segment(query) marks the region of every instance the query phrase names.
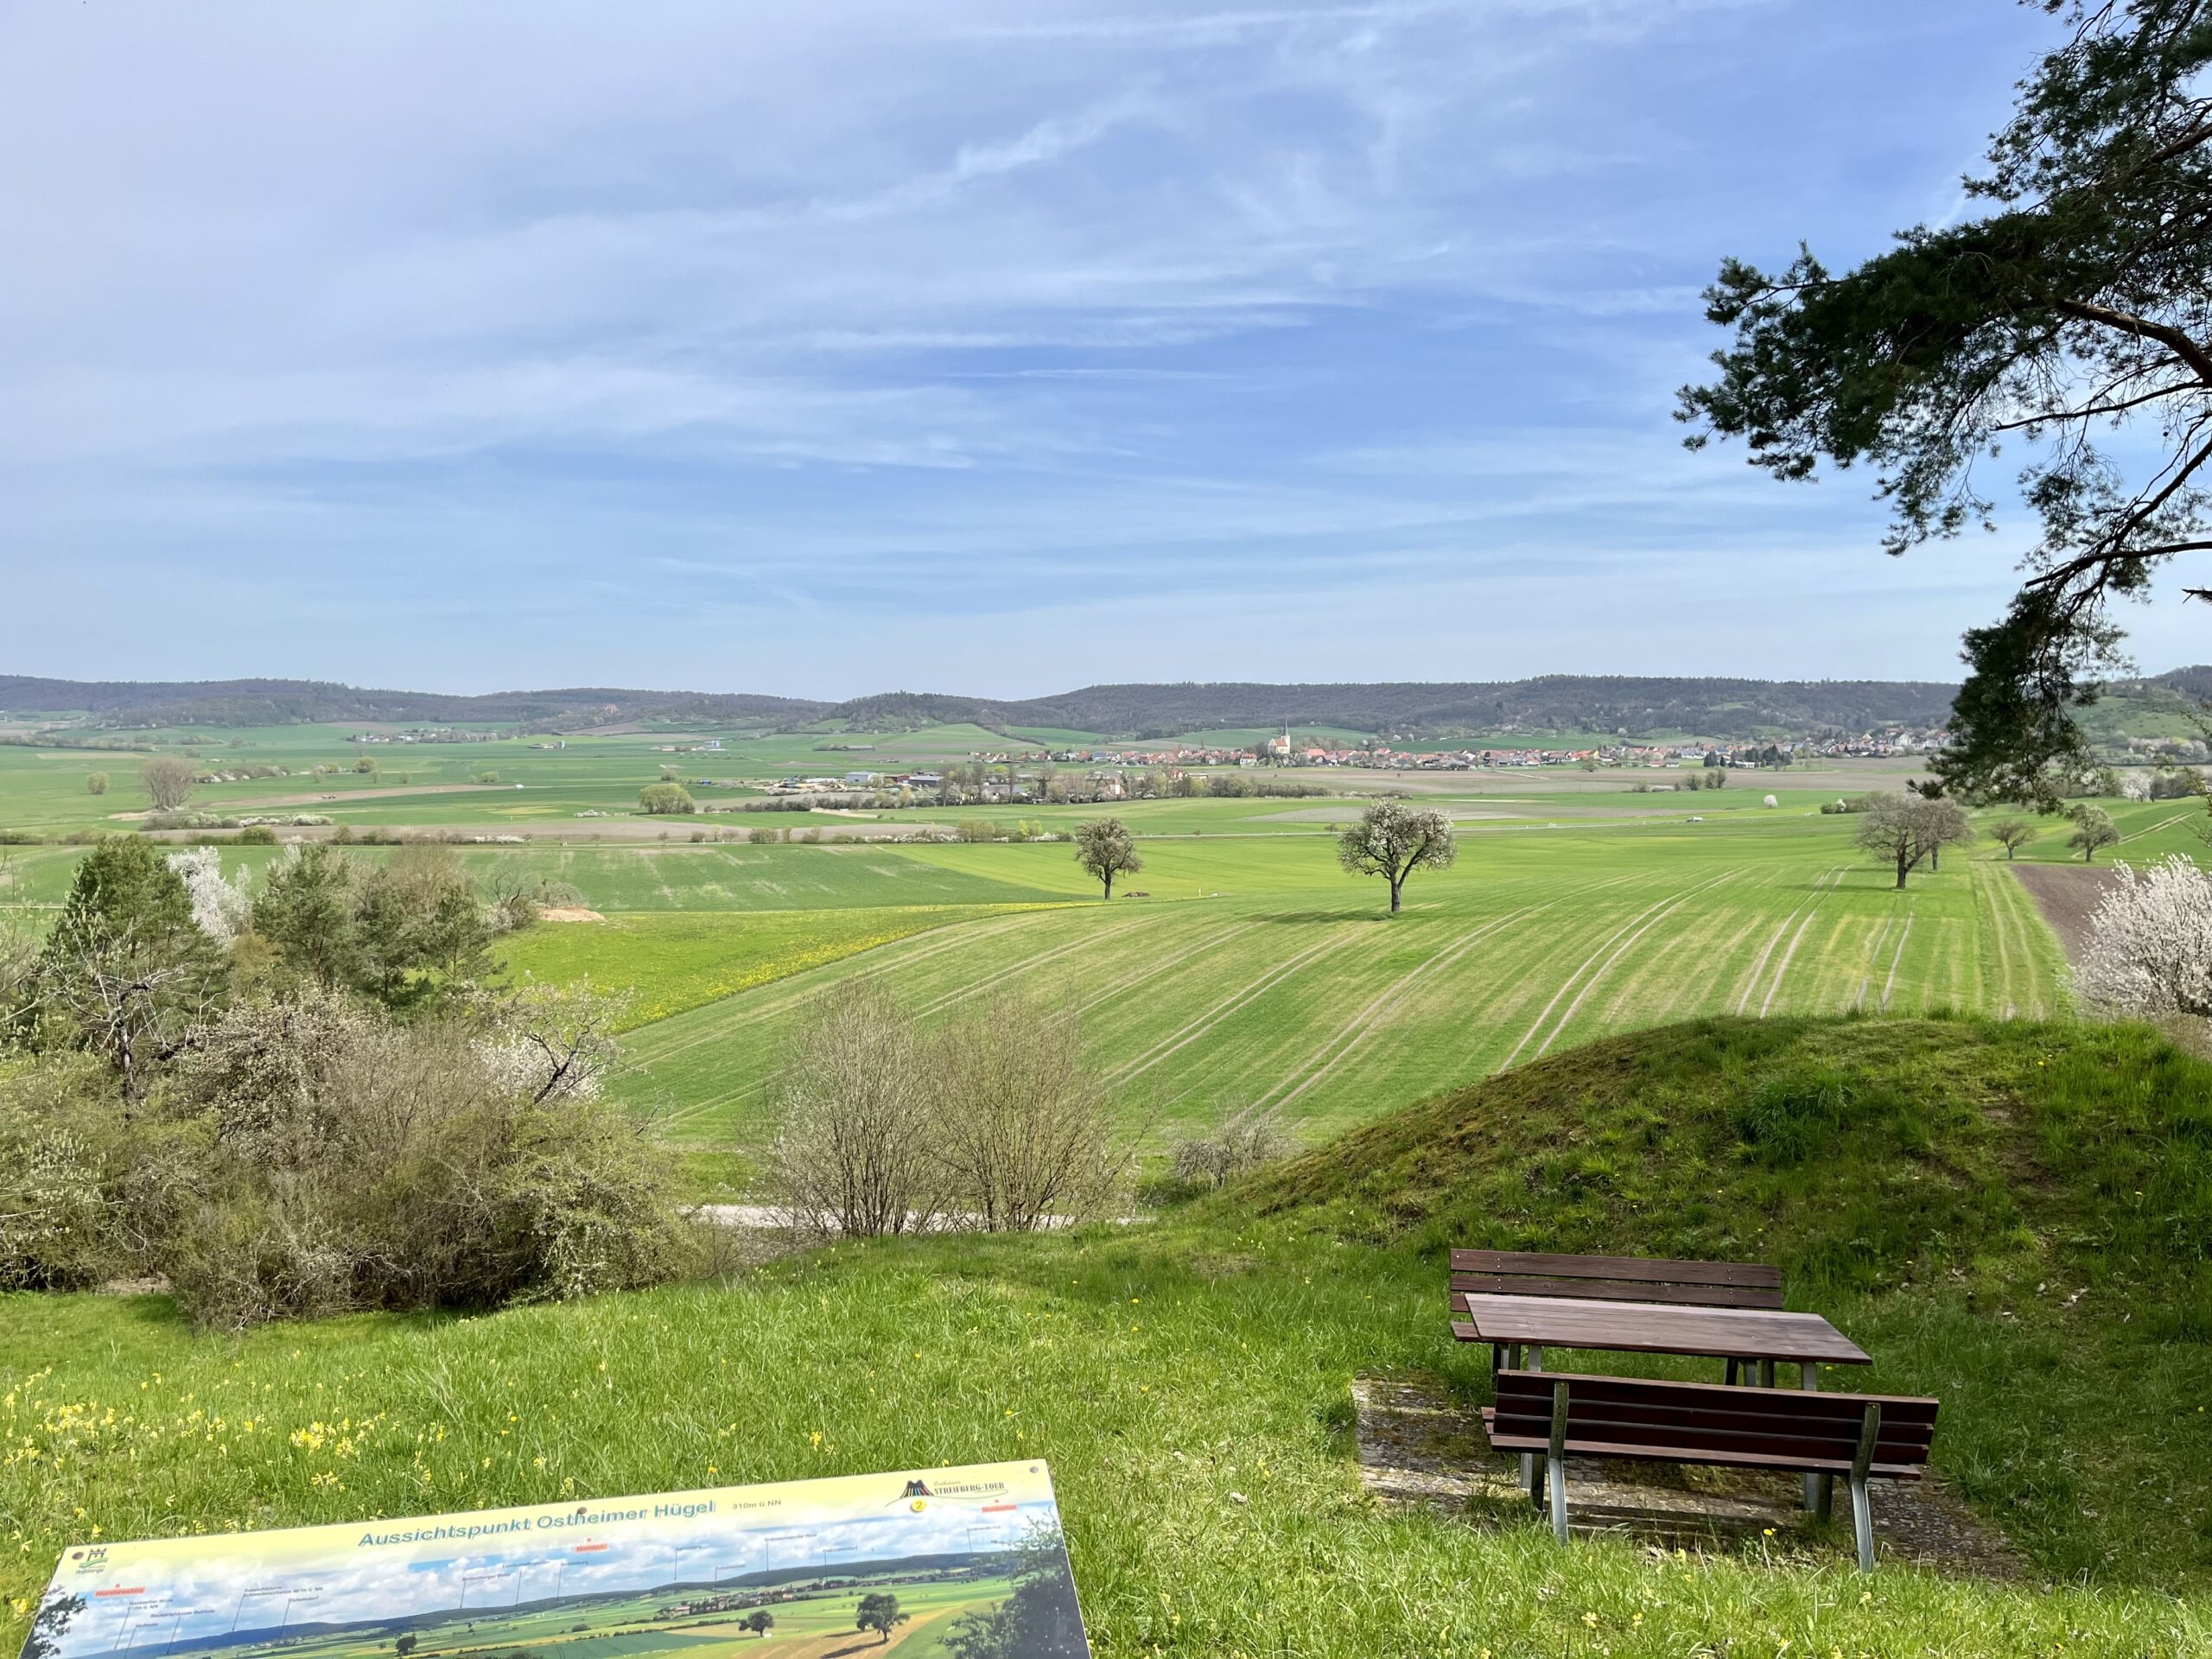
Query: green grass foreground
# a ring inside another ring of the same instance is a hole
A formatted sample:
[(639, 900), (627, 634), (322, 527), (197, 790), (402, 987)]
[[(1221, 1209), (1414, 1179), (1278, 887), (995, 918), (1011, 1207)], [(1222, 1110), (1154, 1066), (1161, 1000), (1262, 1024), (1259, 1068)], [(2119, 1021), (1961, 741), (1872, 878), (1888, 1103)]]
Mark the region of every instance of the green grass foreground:
[[(1043, 1453), (1053, 1462), (1092, 1636), (1101, 1655), (2203, 1654), (2212, 1642), (2212, 1337), (2204, 1258), (2212, 1238), (2212, 1070), (2140, 1029), (1944, 1020), (1707, 1021), (1592, 1044), (1397, 1115), (1262, 1179), (1145, 1227), (1064, 1237), (943, 1240), (827, 1249), (729, 1281), (467, 1319), (362, 1318), (219, 1339), (191, 1337), (160, 1297), (0, 1299), (0, 1651), (11, 1650), (56, 1555), (69, 1541), (266, 1527)], [(2002, 1588), (1893, 1567), (1861, 1579), (1841, 1547), (1687, 1559), (1628, 1540), (1555, 1545), (1534, 1519), (1486, 1525), (1381, 1510), (1362, 1497), (1351, 1461), (1349, 1384), (1355, 1374), (1433, 1372), (1474, 1401), (1486, 1389), (1486, 1354), (1457, 1349), (1445, 1331), (1442, 1249), (1463, 1242), (1765, 1256), (1788, 1269), (1794, 1305), (1818, 1307), (1877, 1356), (1867, 1386), (1943, 1396), (1937, 1466), (2033, 1557), (2048, 1586)]]

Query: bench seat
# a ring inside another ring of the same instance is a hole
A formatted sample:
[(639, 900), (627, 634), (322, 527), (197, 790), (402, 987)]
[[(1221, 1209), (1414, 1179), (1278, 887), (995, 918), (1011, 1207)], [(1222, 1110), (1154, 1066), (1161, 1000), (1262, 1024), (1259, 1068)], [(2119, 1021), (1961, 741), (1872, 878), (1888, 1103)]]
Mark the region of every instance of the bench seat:
[[(1870, 1479), (1921, 1479), (1929, 1455), (1939, 1402), (1931, 1398), (1815, 1392), (1507, 1370), (1497, 1373), (1497, 1404), (1483, 1414), (1485, 1430), (1497, 1450), (1530, 1454), (1545, 1466), (1553, 1529), (1562, 1542), (1567, 1535), (1565, 1459), (1567, 1456), (1764, 1469), (1820, 1477), (1844, 1477), (1851, 1484), (1859, 1565), (1871, 1569), (1874, 1549), (1866, 1485)], [(1828, 1484), (1822, 1479), (1817, 1502), (1825, 1513)], [(1532, 1462), (1531, 1497), (1537, 1496)]]

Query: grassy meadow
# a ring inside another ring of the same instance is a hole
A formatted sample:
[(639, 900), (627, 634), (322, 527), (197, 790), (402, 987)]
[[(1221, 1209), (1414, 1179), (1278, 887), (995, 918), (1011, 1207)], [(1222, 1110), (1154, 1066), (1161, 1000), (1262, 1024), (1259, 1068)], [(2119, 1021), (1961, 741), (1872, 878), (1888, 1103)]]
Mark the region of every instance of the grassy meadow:
[[(1916, 1012), (1942, 1008), (2030, 1016), (2055, 1013), (2061, 999), (2056, 947), (2024, 892), (1999, 863), (1957, 857), (1898, 894), (1887, 874), (1855, 860), (1843, 819), (1745, 816), (1740, 822), (1470, 833), (1453, 868), (1414, 878), (1404, 914), (1386, 916), (1378, 887), (1344, 877), (1323, 837), (1275, 842), (1206, 836), (1145, 842), (1146, 869), (1131, 882), (1154, 896), (995, 915), (786, 977), (760, 994), (713, 1001), (635, 1033), (631, 1089), (661, 1105), (685, 1143), (744, 1146), (758, 1140), (784, 1034), (821, 989), (850, 974), (872, 976), (928, 1016), (1007, 988), (1074, 1001), (1083, 1009), (1086, 1036), (1125, 1115), (1163, 1138), (1249, 1104), (1277, 1105), (1304, 1137), (1321, 1137), (1393, 1106), (1608, 1033), (1704, 1015)], [(1064, 845), (935, 849), (909, 855), (957, 865), (988, 857), (1037, 886), (1072, 868)], [(855, 849), (774, 849), (794, 857), (845, 861), (874, 856)]]
[[(2199, 1410), (2212, 1378), (2182, 1234), (2212, 1221), (2212, 1173), (2202, 1139), (2212, 1071), (2146, 1033), (2025, 1022), (1746, 1020), (1683, 1026), (1558, 1053), (1147, 1225), (1049, 1237), (944, 1239), (828, 1249), (711, 1283), (473, 1318), (363, 1317), (218, 1339), (193, 1337), (160, 1296), (0, 1298), (0, 1649), (12, 1643), (56, 1553), (68, 1541), (266, 1527), (1042, 1454), (1052, 1463), (1093, 1642), (1103, 1656), (1759, 1655), (2197, 1655), (2212, 1643), (2212, 1428)], [(1685, 1557), (1632, 1538), (1579, 1539), (1563, 1551), (1518, 1507), (1461, 1517), (1383, 1510), (1362, 1495), (1351, 1465), (1351, 1378), (1427, 1374), (1472, 1404), (1486, 1389), (1487, 1357), (1446, 1334), (1443, 1249), (1460, 1242), (1767, 1255), (1787, 1271), (1794, 1305), (1817, 1306), (1875, 1355), (1868, 1387), (1943, 1395), (1937, 1465), (2029, 1555), (2038, 1581), (2015, 1586), (1892, 1567), (1862, 1579), (1833, 1526)], [(1813, 1123), (1815, 1158), (1745, 1137), (1745, 1112), (1764, 1084), (1810, 1077), (1838, 1086), (1839, 1115)]]
[[(1693, 794), (1636, 792), (1628, 777), (1553, 773), (1327, 779), (1342, 788), (1402, 785), (1458, 823), (1458, 862), (1415, 874), (1395, 919), (1382, 885), (1340, 871), (1331, 839), (1357, 798), (1142, 801), (1121, 806), (1146, 863), (1103, 904), (1064, 842), (749, 843), (709, 838), (726, 827), (857, 831), (979, 818), (1065, 830), (1098, 807), (678, 819), (649, 838), (593, 837), (660, 773), (664, 734), (378, 751), (381, 776), (213, 785), (209, 808), (320, 787), (345, 822), (471, 832), (558, 824), (562, 837), (454, 849), (480, 878), (559, 882), (601, 919), (542, 923), (499, 944), (511, 976), (630, 989), (620, 1091), (669, 1134), (686, 1195), (747, 1195), (788, 1033), (832, 986), (867, 976), (932, 1020), (1007, 991), (1074, 1003), (1116, 1109), (1150, 1154), (1242, 1107), (1277, 1106), (1310, 1154), (1220, 1196), (1082, 1235), (837, 1247), (686, 1287), (472, 1317), (373, 1317), (200, 1337), (161, 1295), (0, 1296), (0, 1653), (12, 1650), (56, 1553), (69, 1541), (272, 1526), (1042, 1453), (1053, 1460), (1094, 1641), (1102, 1655), (2191, 1654), (2212, 1650), (2212, 1180), (2203, 1162), (2212, 1071), (2147, 1034), (2074, 1023), (2056, 941), (1991, 842), (1954, 851), (1900, 892), (1820, 801), (1900, 780), (1904, 770), (1753, 779)], [(1362, 1495), (1350, 1462), (1352, 1376), (1435, 1378), (1471, 1408), (1487, 1391), (1486, 1358), (1451, 1343), (1442, 1310), (1442, 1251), (1463, 1243), (1767, 1259), (1877, 1358), (1868, 1387), (1942, 1395), (1941, 1472), (2033, 1563), (2032, 1589), (1894, 1568), (1861, 1580), (1833, 1529), (1694, 1557), (1606, 1540), (1560, 1550), (1520, 1512), (1459, 1517), (1386, 1511)], [(48, 835), (129, 828), (136, 760), (108, 756), (109, 796), (82, 793), (94, 757), (0, 747), (0, 826)], [(958, 756), (989, 735), (946, 728), (908, 739), (732, 738), (723, 758), (676, 757), (683, 775), (821, 774)], [(81, 846), (0, 847), (0, 907), (38, 927), (66, 893)], [(2200, 851), (2198, 803), (2113, 803), (2129, 860)], [(1794, 1130), (1819, 1156), (1783, 1156), (1750, 1104), (1774, 1081), (1826, 1104)], [(245, 735), (252, 759), (346, 753), (340, 734), (293, 728)], [(257, 870), (278, 849), (224, 847), (225, 868)], [(2068, 858), (2055, 823), (2022, 858)], [(424, 794), (492, 769), (500, 785)]]

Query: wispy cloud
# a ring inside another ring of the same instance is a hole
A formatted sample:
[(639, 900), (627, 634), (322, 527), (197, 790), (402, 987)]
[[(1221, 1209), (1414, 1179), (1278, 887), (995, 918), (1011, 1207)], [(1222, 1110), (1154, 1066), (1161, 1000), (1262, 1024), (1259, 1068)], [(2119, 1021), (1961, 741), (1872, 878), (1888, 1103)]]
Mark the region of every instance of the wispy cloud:
[[(1667, 410), (1711, 344), (1694, 296), (1724, 252), (1783, 257), (1802, 235), (1843, 255), (1942, 205), (2040, 24), (1894, 0), (1460, 0), (1186, 8), (1141, 0), (823, 0), (802, 10), (668, 7), (623, 17), (500, 0), (457, 14), (424, 0), (293, 16), (221, 0), (185, 12), (22, 7), (1, 11), (0, 188), (0, 658), (45, 672), (210, 674), (269, 669), (451, 684), (605, 677), (842, 690), (943, 680), (943, 630), (1046, 631), (954, 677), (1002, 691), (1094, 677), (1468, 672), (1468, 653), (1575, 656), (1569, 628), (1500, 627), (1496, 596), (1591, 615), (1590, 584), (1632, 584), (1614, 661), (1661, 668), (1685, 638), (1748, 662), (1770, 647), (1699, 627), (1714, 591), (1771, 593), (1806, 673), (1857, 664), (1848, 606), (1788, 608), (1826, 569), (1869, 573), (1874, 512), (1852, 487), (1780, 491), (1727, 455), (1684, 456)], [(1883, 647), (1948, 665), (1944, 633), (1974, 602), (1946, 595)], [(1974, 550), (1950, 567), (1993, 597), (2003, 575)], [(368, 609), (392, 624), (356, 632), (289, 626)]]

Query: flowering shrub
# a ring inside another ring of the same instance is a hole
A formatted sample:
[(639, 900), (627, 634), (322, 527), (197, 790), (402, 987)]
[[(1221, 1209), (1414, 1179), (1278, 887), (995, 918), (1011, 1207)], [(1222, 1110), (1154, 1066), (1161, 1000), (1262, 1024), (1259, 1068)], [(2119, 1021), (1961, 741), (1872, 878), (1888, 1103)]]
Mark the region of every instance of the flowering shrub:
[(2075, 974), (2078, 988), (2086, 1000), (2121, 1013), (2146, 1018), (2172, 1013), (2212, 1017), (2212, 878), (2185, 857), (2175, 854), (2140, 872), (2122, 862), (2115, 867), (2113, 881), (2089, 919), (2087, 945)]

